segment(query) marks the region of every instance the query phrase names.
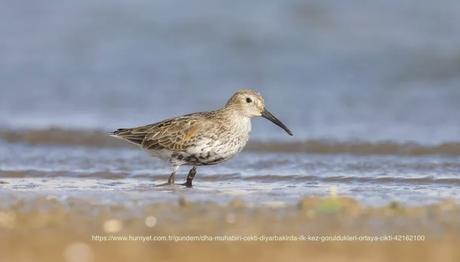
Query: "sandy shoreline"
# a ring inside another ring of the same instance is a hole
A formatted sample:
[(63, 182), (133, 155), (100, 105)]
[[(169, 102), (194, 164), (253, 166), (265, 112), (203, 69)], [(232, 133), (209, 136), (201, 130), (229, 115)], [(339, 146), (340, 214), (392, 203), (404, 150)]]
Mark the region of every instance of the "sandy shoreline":
[(321, 259), (325, 261), (386, 261), (393, 258), (402, 258), (406, 260), (430, 261), (434, 259), (444, 261), (460, 257), (460, 207), (454, 200), (447, 200), (431, 205), (407, 207), (395, 202), (383, 207), (372, 207), (364, 206), (350, 198), (333, 197), (323, 198), (310, 197), (299, 200), (297, 205), (282, 206), (275, 202), (261, 206), (252, 206), (237, 198), (223, 205), (211, 202), (190, 202), (182, 197), (177, 201), (143, 205), (134, 203), (130, 205), (118, 204), (106, 205), (97, 200), (86, 200), (75, 198), (61, 200), (51, 197), (39, 197), (32, 201), (24, 201), (18, 197), (0, 210), (0, 261), (81, 261), (138, 260), (145, 261), (155, 259), (178, 261), (200, 261), (204, 258), (212, 258), (230, 262), (240, 256), (257, 261), (276, 258), (291, 261), (302, 261), (307, 257)]

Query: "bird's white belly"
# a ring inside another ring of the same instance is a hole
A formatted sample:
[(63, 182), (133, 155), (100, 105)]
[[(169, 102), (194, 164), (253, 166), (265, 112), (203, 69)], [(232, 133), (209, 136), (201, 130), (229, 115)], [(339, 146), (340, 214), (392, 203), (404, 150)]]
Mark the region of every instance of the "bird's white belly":
[(179, 164), (192, 165), (211, 165), (220, 163), (230, 159), (242, 150), (247, 142), (247, 138), (233, 138), (233, 139), (221, 141), (221, 140), (212, 141), (212, 143), (202, 143), (198, 144), (193, 148), (189, 148), (191, 149), (177, 154), (173, 154), (171, 158), (171, 162), (175, 162)]

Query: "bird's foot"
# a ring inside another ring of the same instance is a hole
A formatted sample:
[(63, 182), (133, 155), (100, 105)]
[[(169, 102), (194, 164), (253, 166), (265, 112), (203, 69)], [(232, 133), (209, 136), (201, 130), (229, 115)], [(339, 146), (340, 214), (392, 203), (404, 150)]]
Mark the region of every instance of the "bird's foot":
[[(186, 182), (178, 185), (187, 186), (185, 187), (190, 188), (193, 186), (192, 183), (193, 180), (196, 174), (196, 167), (193, 167), (189, 172), (186, 179)], [(169, 182), (156, 185), (157, 186), (166, 186), (175, 185), (175, 177), (173, 173), (168, 179), (168, 181)]]

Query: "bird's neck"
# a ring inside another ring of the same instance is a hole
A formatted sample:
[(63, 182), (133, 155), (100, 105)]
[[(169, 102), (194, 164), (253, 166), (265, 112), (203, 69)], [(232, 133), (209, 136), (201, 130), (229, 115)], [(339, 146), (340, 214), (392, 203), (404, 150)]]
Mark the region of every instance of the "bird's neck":
[(228, 107), (228, 106), (218, 110), (221, 115), (225, 122), (230, 123), (231, 123), (231, 125), (235, 130), (236, 131), (249, 134), (251, 130), (251, 118), (244, 115), (241, 112), (238, 108), (230, 107)]

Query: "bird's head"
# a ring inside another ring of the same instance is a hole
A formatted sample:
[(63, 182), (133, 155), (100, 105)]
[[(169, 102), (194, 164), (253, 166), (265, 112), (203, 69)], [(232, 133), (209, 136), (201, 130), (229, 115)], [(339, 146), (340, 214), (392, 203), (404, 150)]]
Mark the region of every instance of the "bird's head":
[(260, 93), (254, 90), (248, 89), (241, 89), (236, 92), (228, 101), (226, 105), (227, 108), (232, 108), (237, 111), (240, 115), (251, 118), (254, 117), (261, 116), (269, 120), (286, 131), (289, 135), (293, 135), (291, 131), (278, 119), (274, 116), (266, 109), (264, 100)]

